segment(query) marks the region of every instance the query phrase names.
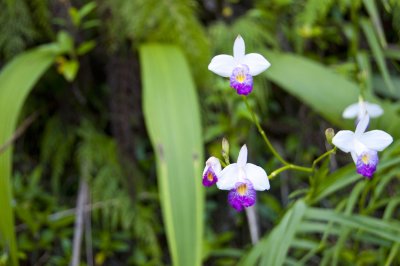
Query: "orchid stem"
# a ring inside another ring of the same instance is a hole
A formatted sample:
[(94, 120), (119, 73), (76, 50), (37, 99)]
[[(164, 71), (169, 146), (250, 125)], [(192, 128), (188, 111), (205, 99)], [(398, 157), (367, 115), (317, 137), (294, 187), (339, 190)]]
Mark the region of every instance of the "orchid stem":
[(261, 127), (254, 113), (247, 100), (247, 98), (246, 96), (242, 96), (243, 99), (246, 105), (246, 106), (250, 113), (253, 121), (266, 144), (269, 149), (272, 153), (282, 164), (286, 165), (290, 165), (290, 163), (283, 159), (280, 155), (275, 149), (267, 137), (264, 131)]
[(326, 152), (313, 161), (312, 167), (312, 171), (314, 171), (317, 163), (319, 162), (326, 157), (332, 154), (335, 154), (337, 149), (336, 145), (334, 148)]
[(291, 164), (287, 164), (289, 165), (286, 165), (273, 171), (268, 177), (270, 180), (272, 179), (279, 174), (284, 171), (289, 170), (294, 170), (311, 173), (312, 171), (313, 173), (313, 168), (308, 167), (304, 167)]
[(258, 121), (250, 105), (247, 100), (247, 96), (242, 96), (247, 108), (251, 115), (253, 121), (266, 144), (269, 149), (272, 153), (284, 166), (275, 170), (269, 175), (269, 179), (272, 179), (280, 173), (287, 170), (294, 170), (311, 173), (315, 170), (317, 163), (324, 159), (326, 157), (330, 155), (335, 153), (338, 147), (336, 147), (326, 152), (317, 158), (313, 162), (312, 167), (305, 167), (292, 164), (283, 159), (280, 155), (272, 145)]

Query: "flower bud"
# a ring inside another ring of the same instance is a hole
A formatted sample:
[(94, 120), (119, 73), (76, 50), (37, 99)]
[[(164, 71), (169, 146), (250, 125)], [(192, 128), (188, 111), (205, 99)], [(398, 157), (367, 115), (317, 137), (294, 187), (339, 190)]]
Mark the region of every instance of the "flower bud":
[(229, 161), (229, 143), (227, 139), (225, 138), (223, 138), (222, 141), (222, 155), (224, 159), (226, 164), (230, 164)]
[(325, 130), (325, 134), (327, 142), (330, 144), (332, 144), (332, 140), (335, 135), (335, 131), (331, 128), (329, 128)]

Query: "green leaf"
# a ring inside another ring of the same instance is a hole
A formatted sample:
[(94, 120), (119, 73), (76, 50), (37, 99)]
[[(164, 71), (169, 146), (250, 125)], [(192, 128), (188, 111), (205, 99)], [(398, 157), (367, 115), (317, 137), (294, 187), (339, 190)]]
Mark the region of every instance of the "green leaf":
[(323, 209), (317, 208), (308, 208), (305, 216), (309, 219), (320, 221), (332, 221), (347, 227), (358, 230), (362, 230), (375, 236), (387, 240), (392, 241), (396, 243), (400, 243), (400, 223), (395, 221), (385, 221), (375, 218), (368, 217), (368, 216), (352, 214), (353, 215), (347, 215), (330, 210)]
[[(252, 252), (239, 263), (239, 265), (273, 265), (278, 266), (284, 264), (290, 246), (294, 240), (295, 235), (306, 211), (307, 207), (303, 200), (298, 200), (292, 208), (290, 208), (279, 223), (271, 232), (267, 237), (262, 240), (253, 248)], [(259, 264), (256, 263), (260, 260)]]
[(167, 237), (173, 265), (200, 265), (202, 252), (203, 218), (204, 193), (201, 183), (201, 173), (203, 165), (203, 154), (199, 105), (194, 84), (189, 67), (181, 51), (176, 47), (164, 45), (150, 44), (140, 46), (140, 57), (142, 73), (144, 113), (147, 129), (156, 155), (158, 183), (164, 223), (166, 227)]
[(70, 34), (65, 31), (60, 31), (57, 36), (57, 42), (59, 46), (60, 52), (61, 53), (72, 53), (74, 48), (74, 42)]
[(78, 11), (75, 7), (71, 7), (68, 11), (69, 11), (69, 14), (71, 19), (74, 26), (79, 27), (79, 26), (81, 22), (81, 17)]
[(63, 63), (62, 73), (66, 80), (70, 82), (72, 82), (75, 78), (79, 68), (79, 62), (76, 60), (68, 60)]
[[(1, 123), (0, 134), (0, 146), (10, 140), (16, 128), (17, 120), (25, 99), (37, 81), (49, 67), (56, 57), (56, 53), (54, 53), (54, 46), (43, 46), (21, 54), (5, 66), (0, 73), (0, 119)], [(17, 258), (17, 250), (15, 238), (14, 221), (12, 207), (12, 194), (10, 181), (11, 169), (12, 147), (9, 147), (4, 153), (0, 154), (0, 239), (2, 247), (9, 252), (11, 259), (12, 265), (18, 265)]]
[(382, 47), (386, 47), (387, 46), (387, 42), (385, 36), (383, 28), (379, 14), (376, 4), (376, 2), (372, 0), (363, 0), (363, 3), (372, 21), (377, 34), (379, 38), (380, 43)]
[(78, 46), (77, 50), (77, 54), (79, 55), (83, 55), (89, 52), (96, 46), (96, 42), (92, 40), (84, 42)]
[(306, 103), (332, 123), (343, 126), (350, 126), (352, 122), (347, 123), (342, 119), (341, 115), (345, 107), (357, 101), (359, 92), (357, 85), (337, 74), (328, 68), (318, 63), (300, 56), (292, 54), (287, 54), (276, 52), (267, 52), (267, 58), (271, 63), (271, 67), (265, 72), (268, 78), (279, 85), (284, 89)]
[(81, 8), (80, 8), (78, 12), (79, 12), (80, 19), (82, 19), (90, 13), (95, 9), (97, 5), (96, 4), (93, 0), (92, 2), (90, 2), (86, 4)]
[(387, 87), (390, 92), (392, 93), (396, 92), (393, 84), (387, 67), (382, 49), (376, 36), (371, 23), (369, 20), (362, 19), (361, 22), (361, 26), (363, 30), (373, 54), (375, 58), (376, 62), (384, 80)]
[[(315, 110), (331, 123), (342, 128), (348, 128), (354, 131), (354, 121), (346, 120), (342, 118), (342, 111), (349, 105), (358, 101), (359, 89), (357, 85), (323, 65), (309, 59), (294, 54), (274, 52), (266, 52), (268, 60), (271, 62), (271, 66), (264, 74), (272, 81), (288, 92), (295, 96)], [(372, 95), (368, 94), (365, 100), (378, 104), (384, 109), (385, 115), (371, 121), (371, 128), (376, 128), (377, 124), (380, 129), (387, 131), (394, 137), (400, 137), (400, 132), (398, 129), (400, 126), (400, 121), (399, 108), (398, 104), (380, 100)]]

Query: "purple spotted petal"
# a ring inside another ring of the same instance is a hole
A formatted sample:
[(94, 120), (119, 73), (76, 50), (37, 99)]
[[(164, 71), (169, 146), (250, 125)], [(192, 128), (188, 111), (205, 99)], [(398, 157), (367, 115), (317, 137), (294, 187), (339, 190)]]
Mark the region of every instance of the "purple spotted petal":
[(204, 186), (209, 187), (215, 184), (218, 180), (217, 176), (214, 171), (212, 167), (210, 166), (205, 173), (204, 173), (202, 182)]
[(241, 65), (237, 66), (233, 71), (231, 76), (230, 77), (230, 86), (236, 90), (238, 94), (243, 95), (247, 95), (252, 91), (253, 85), (253, 78), (249, 73), (249, 69), (247, 65)]
[(249, 207), (255, 204), (256, 200), (256, 192), (253, 187), (251, 183), (252, 182), (246, 181), (248, 182), (240, 182), (236, 183), (235, 188), (230, 191), (228, 195), (228, 201), (230, 205), (238, 211), (242, 211), (245, 207)]
[(370, 179), (373, 175), (376, 170), (377, 165), (379, 161), (379, 159), (376, 151), (369, 150), (364, 152), (359, 156), (358, 155), (356, 166), (357, 170), (357, 174), (358, 173)]

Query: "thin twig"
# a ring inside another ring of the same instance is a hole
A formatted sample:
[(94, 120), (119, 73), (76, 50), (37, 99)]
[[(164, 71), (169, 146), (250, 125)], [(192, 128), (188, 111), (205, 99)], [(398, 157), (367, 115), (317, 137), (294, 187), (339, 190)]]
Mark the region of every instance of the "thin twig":
[(38, 117), (38, 113), (37, 111), (32, 114), (26, 119), (25, 119), (13, 134), (10, 139), (7, 140), (4, 144), (0, 146), (0, 154), (6, 151), (8, 147), (10, 147), (27, 129), (37, 118)]
[(84, 223), (84, 207), (86, 203), (88, 194), (88, 185), (85, 179), (81, 177), (78, 198), (77, 200), (76, 217), (74, 229), (73, 247), (72, 258), (70, 262), (70, 266), (79, 266), (80, 262), (81, 243), (82, 239)]
[[(91, 212), (86, 212), (84, 213), (85, 217), (85, 233), (86, 253), (86, 262), (88, 266), (94, 266), (93, 258), (92, 237), (91, 217)], [(89, 202), (91, 201), (89, 188), (88, 187), (87, 203), (91, 203)]]
[(255, 245), (259, 240), (259, 235), (258, 224), (256, 214), (255, 207), (253, 204), (253, 206), (245, 208), (247, 218), (248, 222), (251, 240), (253, 245)]

